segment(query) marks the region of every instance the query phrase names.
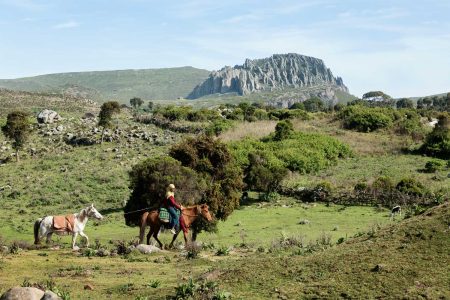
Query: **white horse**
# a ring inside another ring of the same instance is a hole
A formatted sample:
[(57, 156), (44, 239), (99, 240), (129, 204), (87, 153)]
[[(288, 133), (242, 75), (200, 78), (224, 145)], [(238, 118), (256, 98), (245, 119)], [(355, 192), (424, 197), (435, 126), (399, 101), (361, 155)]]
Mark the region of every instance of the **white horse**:
[(73, 224), (66, 224), (67, 226), (63, 228), (55, 228), (54, 221), (54, 216), (47, 216), (43, 218), (39, 218), (34, 225), (34, 230), (35, 244), (40, 244), (40, 239), (45, 236), (47, 237), (46, 241), (50, 244), (52, 234), (55, 233), (59, 235), (72, 234), (72, 249), (79, 249), (75, 244), (78, 234), (86, 239), (86, 247), (90, 246), (89, 245), (89, 240), (87, 235), (83, 232), (89, 217), (92, 217), (99, 220), (103, 220), (103, 216), (95, 209), (93, 203), (91, 205), (81, 210), (80, 213), (77, 213), (65, 216), (66, 220), (68, 218), (73, 220)]

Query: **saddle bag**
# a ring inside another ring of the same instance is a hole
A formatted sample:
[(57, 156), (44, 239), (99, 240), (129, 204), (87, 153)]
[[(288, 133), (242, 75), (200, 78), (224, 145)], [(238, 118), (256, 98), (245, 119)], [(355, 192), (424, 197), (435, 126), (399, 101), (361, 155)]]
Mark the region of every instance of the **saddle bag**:
[(159, 218), (162, 223), (169, 223), (170, 221), (170, 215), (167, 209), (163, 207), (162, 206), (159, 210)]

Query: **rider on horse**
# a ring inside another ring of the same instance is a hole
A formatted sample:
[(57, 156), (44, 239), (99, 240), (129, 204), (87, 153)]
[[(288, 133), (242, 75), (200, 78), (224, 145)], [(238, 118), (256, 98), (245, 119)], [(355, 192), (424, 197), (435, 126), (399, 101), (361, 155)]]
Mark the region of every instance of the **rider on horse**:
[(183, 207), (179, 204), (176, 201), (174, 197), (175, 188), (174, 184), (169, 184), (169, 185), (166, 192), (166, 196), (164, 200), (163, 201), (161, 206), (167, 209), (171, 217), (170, 220), (170, 224), (172, 228), (171, 231), (174, 234), (176, 234), (176, 229), (179, 225), (179, 217), (176, 211), (176, 209), (180, 210), (181, 211)]

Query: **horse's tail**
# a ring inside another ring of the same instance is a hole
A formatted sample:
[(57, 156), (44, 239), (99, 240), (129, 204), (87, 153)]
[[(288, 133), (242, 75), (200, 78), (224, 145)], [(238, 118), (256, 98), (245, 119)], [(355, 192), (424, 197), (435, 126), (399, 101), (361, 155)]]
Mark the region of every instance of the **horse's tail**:
[(43, 220), (43, 218), (40, 218), (36, 220), (34, 224), (34, 237), (35, 239), (34, 244), (39, 244), (39, 229), (41, 224)]

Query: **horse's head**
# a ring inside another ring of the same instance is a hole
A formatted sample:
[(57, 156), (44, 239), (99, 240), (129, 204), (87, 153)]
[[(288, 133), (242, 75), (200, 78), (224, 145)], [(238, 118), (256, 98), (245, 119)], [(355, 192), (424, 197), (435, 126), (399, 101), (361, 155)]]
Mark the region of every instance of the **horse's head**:
[(103, 219), (103, 217), (96, 209), (92, 203), (86, 210), (88, 217), (92, 217), (96, 219), (101, 220)]
[(202, 204), (198, 206), (199, 214), (201, 214), (206, 220), (211, 221), (212, 221), (212, 217), (209, 211), (209, 208), (207, 204)]

